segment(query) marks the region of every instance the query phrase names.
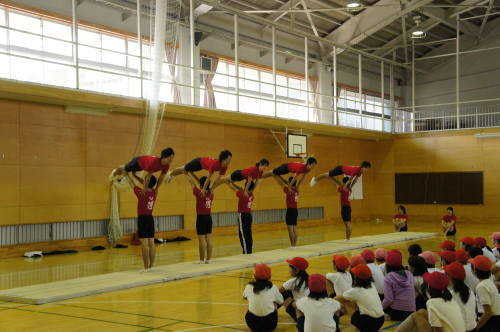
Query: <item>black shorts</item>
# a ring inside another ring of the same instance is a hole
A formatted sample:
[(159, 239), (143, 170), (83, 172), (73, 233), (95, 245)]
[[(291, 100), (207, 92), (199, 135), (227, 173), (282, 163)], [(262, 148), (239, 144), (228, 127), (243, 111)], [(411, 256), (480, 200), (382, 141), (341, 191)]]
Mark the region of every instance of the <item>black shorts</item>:
[(342, 206), (341, 209), (341, 214), (343, 222), (351, 222), (351, 206)]
[(456, 228), (452, 230), (447, 232), (445, 235), (446, 236), (452, 236), (456, 234)]
[(245, 316), (245, 320), (247, 324), (251, 331), (262, 332), (273, 331), (276, 329), (278, 321), (278, 315), (277, 310), (266, 316), (257, 316), (252, 313), (248, 311)]
[(296, 226), (297, 224), (298, 213), (298, 209), (296, 208), (287, 208), (286, 213), (286, 225), (291, 226)]
[(196, 224), (197, 235), (202, 235), (211, 234), (212, 232), (212, 219), (210, 214), (206, 215), (197, 215)]
[(355, 327), (362, 332), (373, 332), (378, 331), (382, 328), (385, 319), (384, 315), (377, 318), (372, 317), (364, 314), (360, 314), (359, 310), (356, 310), (353, 314), (351, 318), (351, 324)]
[(406, 225), (402, 227), (399, 229), (399, 232), (407, 232), (408, 230), (408, 226)]
[(152, 215), (139, 215), (137, 220), (138, 232), (139, 238), (154, 238), (155, 232), (155, 224), (154, 219)]
[(343, 174), (342, 167), (340, 164), (339, 166), (337, 166), (333, 169), (329, 171), (328, 175), (331, 177), (332, 177), (336, 176), (341, 175)]
[(134, 157), (130, 162), (126, 164), (124, 168), (126, 172), (137, 172), (142, 171), (142, 169), (139, 164), (139, 157)]
[(235, 170), (235, 171), (231, 173), (231, 181), (236, 182), (242, 181), (247, 179), (243, 176), (243, 175), (241, 170)]
[(391, 308), (392, 307), (388, 307), (383, 311), (386, 313), (390, 316), (391, 320), (396, 321), (403, 321), (414, 312), (406, 311), (404, 311)]
[(285, 175), (289, 173), (288, 166), (288, 164), (283, 164), (278, 167), (273, 169), (273, 174), (276, 175)]
[(184, 170), (191, 173), (193, 172), (197, 172), (202, 170), (201, 158), (196, 158), (184, 165)]

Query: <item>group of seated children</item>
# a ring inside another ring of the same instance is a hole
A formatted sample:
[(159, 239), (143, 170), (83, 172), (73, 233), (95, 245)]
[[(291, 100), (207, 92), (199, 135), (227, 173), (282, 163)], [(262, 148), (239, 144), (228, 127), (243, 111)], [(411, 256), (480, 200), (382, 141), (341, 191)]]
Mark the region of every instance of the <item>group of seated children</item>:
[[(325, 274), (308, 274), (309, 262), (300, 256), (287, 260), (291, 278), (278, 287), (271, 282), (271, 268), (264, 264), (257, 264), (254, 269), (254, 280), (246, 286), (243, 295), (248, 302), (248, 311), (245, 317), (248, 327), (253, 331), (273, 331), (278, 325), (278, 309), (283, 307), (296, 324), (298, 331), (312, 332), (339, 331), (339, 320), (342, 315), (349, 315), (351, 324), (356, 330), (369, 332), (380, 330), (386, 320), (399, 322), (396, 331), (434, 332), (496, 331), (500, 331), (500, 259), (499, 255), (500, 233), (494, 233), (492, 237), (494, 242), (494, 249), (488, 247), (484, 238), (462, 238), (457, 249), (454, 242), (448, 240), (441, 243), (439, 252), (425, 251), (416, 243), (408, 247), (408, 266), (403, 266), (403, 256), (400, 251), (381, 248), (374, 251), (367, 249), (350, 258), (340, 255), (333, 255), (333, 272)], [(440, 268), (435, 266), (440, 261)]]

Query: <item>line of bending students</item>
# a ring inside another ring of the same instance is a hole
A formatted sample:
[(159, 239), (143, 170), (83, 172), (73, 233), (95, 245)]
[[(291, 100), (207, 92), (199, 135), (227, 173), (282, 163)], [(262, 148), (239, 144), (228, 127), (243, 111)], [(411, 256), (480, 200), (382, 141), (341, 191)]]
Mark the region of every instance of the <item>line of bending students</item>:
[[(459, 241), (461, 249), (455, 250), (455, 243), (448, 240), (440, 245), (441, 252), (423, 251), (417, 243), (408, 247), (408, 267), (403, 267), (403, 257), (401, 251), (379, 248), (374, 252), (368, 249), (350, 259), (342, 255), (334, 255), (332, 261), (334, 272), (325, 274), (308, 274), (309, 262), (301, 256), (286, 260), (291, 278), (279, 287), (271, 282), (271, 269), (267, 265), (257, 264), (254, 269), (254, 278), (244, 289), (243, 296), (248, 302), (248, 311), (245, 316), (246, 323), (252, 331), (273, 331), (278, 325), (278, 310), (283, 307), (288, 315), (296, 322), (298, 331), (313, 332), (340, 331), (339, 319), (354, 304), (355, 309), (349, 321), (357, 330), (369, 332), (380, 330), (386, 320), (398, 321), (397, 332), (431, 332), (500, 331), (500, 266), (498, 252), (500, 245), (500, 233), (493, 233), (495, 262), (483, 254), (483, 238), (464, 238)], [(436, 263), (440, 258), (442, 269), (436, 268)]]

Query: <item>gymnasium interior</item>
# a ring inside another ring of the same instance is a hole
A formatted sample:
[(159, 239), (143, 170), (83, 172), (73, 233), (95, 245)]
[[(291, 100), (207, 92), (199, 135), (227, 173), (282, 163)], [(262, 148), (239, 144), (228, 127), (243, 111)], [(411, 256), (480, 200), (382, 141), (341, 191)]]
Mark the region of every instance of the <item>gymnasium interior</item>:
[[(272, 282), (278, 287), (291, 277), (285, 260), (299, 255), (309, 261), (308, 273), (332, 273), (332, 253), (353, 257), (367, 248), (399, 249), (406, 265), (408, 245), (417, 243), (425, 250), (437, 252), (444, 239), (458, 243), (463, 236), (484, 237), (492, 247), (491, 234), (500, 231), (500, 2), (496, 0), (5, 0), (0, 0), (0, 182), (3, 188), (0, 198), (0, 331), (206, 331), (249, 330), (244, 319), (249, 306), (241, 293), (254, 276), (253, 264), (266, 263), (272, 268)], [(171, 168), (178, 167), (197, 157), (217, 157), (225, 148), (233, 153), (228, 174), (267, 158), (271, 168), (312, 155), (319, 162), (301, 185), (298, 212), (298, 247), (290, 248), (285, 219), (285, 195), (272, 177), (259, 182), (252, 207), (254, 254), (243, 255), (238, 236), (238, 199), (228, 185), (217, 188), (212, 208), (214, 253), (211, 264), (197, 265), (196, 200), (185, 175), (161, 186), (154, 208), (156, 248), (156, 269), (142, 274), (141, 246), (131, 244), (137, 229), (137, 198), (128, 186), (108, 178), (112, 171), (138, 155), (159, 155), (166, 146), (176, 150)], [(324, 180), (311, 188), (310, 178), (340, 165), (357, 165), (366, 160), (372, 164), (359, 180), (352, 201), (352, 240), (345, 242), (339, 195), (334, 182)], [(451, 205), (457, 218), (456, 236), (444, 238), (441, 221)], [(408, 232), (394, 232), (393, 218), (401, 204), (408, 212)], [(297, 331), (295, 321), (280, 307), (276, 331)], [(347, 312), (337, 325), (343, 331), (356, 331)], [(395, 331), (399, 323), (388, 319), (381, 330)]]

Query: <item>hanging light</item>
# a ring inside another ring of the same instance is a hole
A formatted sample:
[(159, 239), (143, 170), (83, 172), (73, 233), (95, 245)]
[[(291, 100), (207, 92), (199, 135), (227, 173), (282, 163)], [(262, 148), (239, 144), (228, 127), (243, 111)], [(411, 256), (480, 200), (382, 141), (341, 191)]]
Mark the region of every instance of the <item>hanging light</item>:
[(346, 4), (347, 10), (350, 11), (355, 11), (360, 10), (362, 5), (360, 1), (354, 0), (348, 0)]
[(412, 32), (410, 37), (414, 39), (421, 39), (426, 37), (426, 32), (420, 27), (421, 21), (421, 17), (419, 16), (414, 16), (415, 27), (413, 32)]

